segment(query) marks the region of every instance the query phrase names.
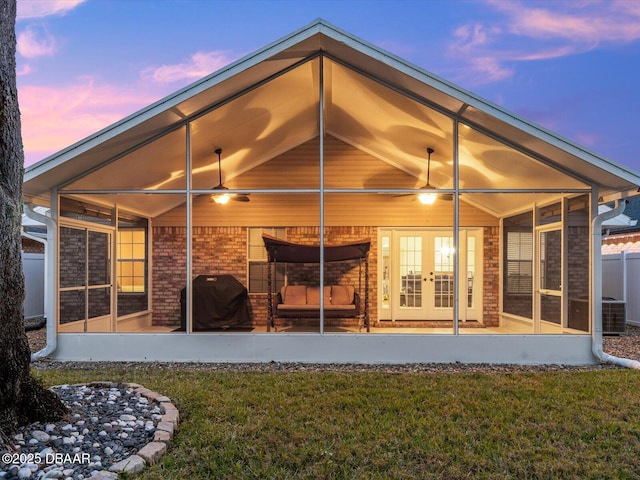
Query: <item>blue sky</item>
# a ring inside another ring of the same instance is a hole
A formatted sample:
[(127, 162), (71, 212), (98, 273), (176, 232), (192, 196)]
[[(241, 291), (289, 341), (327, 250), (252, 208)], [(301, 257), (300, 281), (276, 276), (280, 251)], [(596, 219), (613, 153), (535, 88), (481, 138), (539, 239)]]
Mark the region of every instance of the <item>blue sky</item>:
[(17, 71), (26, 165), (32, 164), (243, 56), (294, 31), (320, 17), (366, 41), (391, 52), (635, 171), (640, 171), (640, 155), (637, 140), (640, 135), (640, 123), (634, 113), (640, 111), (640, 0), (507, 1), (503, 0), (273, 0), (269, 1), (215, 0), (18, 0), (17, 36), (18, 40)]

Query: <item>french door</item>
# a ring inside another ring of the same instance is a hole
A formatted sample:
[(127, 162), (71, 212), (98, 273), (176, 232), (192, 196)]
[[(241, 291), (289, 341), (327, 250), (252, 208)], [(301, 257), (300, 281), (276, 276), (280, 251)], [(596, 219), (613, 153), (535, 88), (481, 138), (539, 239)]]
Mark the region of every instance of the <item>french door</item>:
[[(453, 320), (453, 314), (455, 287), (454, 267), (455, 257), (454, 233), (450, 230), (411, 231), (395, 230), (382, 233), (382, 289), (380, 319), (385, 320)], [(480, 230), (461, 230), (459, 241), (461, 249), (459, 293), (460, 300), (459, 315), (461, 320), (481, 320), (481, 250), (482, 235)]]
[(59, 268), (59, 331), (64, 332), (112, 332), (112, 297), (113, 293), (111, 252), (113, 235), (111, 230), (76, 226), (61, 226), (59, 231), (61, 252), (59, 256), (61, 260)]

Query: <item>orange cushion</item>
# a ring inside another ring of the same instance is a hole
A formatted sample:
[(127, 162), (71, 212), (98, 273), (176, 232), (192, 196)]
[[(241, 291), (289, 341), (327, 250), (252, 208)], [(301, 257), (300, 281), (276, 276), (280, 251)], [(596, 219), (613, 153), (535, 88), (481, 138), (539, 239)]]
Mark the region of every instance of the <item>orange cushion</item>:
[[(306, 300), (307, 305), (320, 305), (320, 287), (307, 287)], [(324, 290), (324, 304), (330, 304), (331, 287), (325, 285)]]
[(281, 291), (283, 302), (284, 304), (293, 305), (305, 305), (307, 302), (307, 287), (304, 285), (289, 285), (282, 287)]
[(354, 301), (354, 294), (355, 290), (353, 286), (337, 286), (335, 285), (331, 287), (331, 303), (334, 305), (351, 305)]

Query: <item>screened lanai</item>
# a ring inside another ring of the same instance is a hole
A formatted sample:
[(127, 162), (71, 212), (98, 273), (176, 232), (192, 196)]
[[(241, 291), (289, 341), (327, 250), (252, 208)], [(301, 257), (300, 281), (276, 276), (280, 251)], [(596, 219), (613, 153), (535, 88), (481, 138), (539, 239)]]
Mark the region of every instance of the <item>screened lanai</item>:
[[(319, 20), (26, 170), (25, 202), (51, 206), (54, 224), (56, 330), (62, 344), (78, 346), (94, 333), (111, 333), (139, 338), (221, 337), (284, 337), (306, 342), (310, 336), (488, 336), (590, 334), (594, 282), (592, 225), (600, 202), (622, 198), (636, 190), (640, 179), (633, 173)], [(204, 301), (194, 294), (193, 279), (230, 275), (245, 288), (250, 321), (241, 328), (220, 328), (212, 318), (209, 328), (194, 329), (194, 302)], [(262, 239), (264, 234), (301, 245), (334, 246), (370, 238), (367, 260), (368, 329), (363, 331), (362, 261), (270, 264)], [(278, 311), (273, 299), (306, 313), (279, 318), (277, 330), (268, 328), (269, 312)], [(355, 311), (345, 316), (329, 315), (337, 298)]]

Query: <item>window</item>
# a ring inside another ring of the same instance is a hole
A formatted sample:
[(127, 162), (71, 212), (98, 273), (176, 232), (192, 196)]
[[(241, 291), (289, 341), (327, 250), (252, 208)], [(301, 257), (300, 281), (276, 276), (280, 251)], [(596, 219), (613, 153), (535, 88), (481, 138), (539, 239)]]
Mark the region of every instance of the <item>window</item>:
[(507, 286), (507, 293), (514, 294), (532, 294), (533, 239), (533, 232), (511, 231), (506, 231), (506, 264)]
[(144, 293), (146, 288), (146, 230), (141, 228), (118, 229), (117, 242), (117, 270), (118, 292), (125, 293)]
[(534, 255), (533, 246), (534, 241), (533, 222), (533, 210), (524, 213), (503, 219), (503, 312), (529, 319), (533, 319), (533, 259)]
[[(268, 282), (268, 270), (270, 266), (268, 262), (267, 252), (262, 239), (262, 233), (286, 240), (285, 228), (278, 228), (248, 228), (248, 289), (249, 293), (268, 293), (269, 289)], [(276, 272), (272, 272), (273, 291), (277, 292), (285, 284), (286, 264), (277, 264)]]

